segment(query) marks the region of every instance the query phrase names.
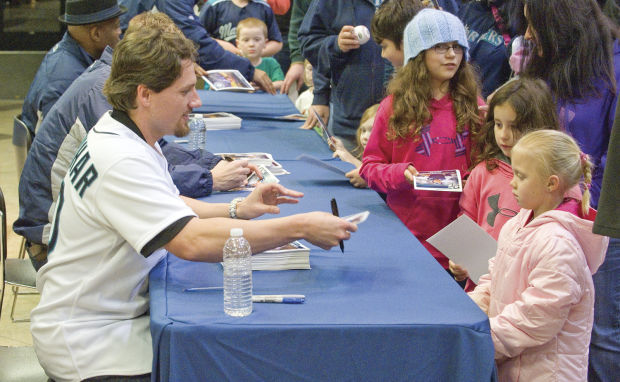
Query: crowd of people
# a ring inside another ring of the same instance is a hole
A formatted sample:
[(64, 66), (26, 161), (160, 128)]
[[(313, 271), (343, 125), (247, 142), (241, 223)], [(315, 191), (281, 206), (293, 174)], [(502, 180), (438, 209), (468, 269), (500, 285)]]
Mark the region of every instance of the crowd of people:
[[(192, 261), (221, 261), (223, 243), (231, 226), (241, 226), (255, 253), (301, 238), (326, 249), (348, 238), (357, 226), (328, 214), (317, 212), (253, 221), (265, 213), (279, 213), (279, 203), (295, 203), (303, 194), (277, 185), (259, 185), (247, 198), (226, 204), (205, 203), (192, 199), (244, 185), (255, 167), (244, 160), (227, 162), (205, 150), (190, 150), (162, 139), (165, 134), (187, 135), (188, 114), (201, 103), (196, 91), (197, 78), (213, 69), (236, 69), (263, 92), (288, 94), (293, 100), (303, 90), (296, 104), (307, 117), (302, 128), (313, 128), (317, 115), (327, 122), (333, 155), (356, 166), (346, 176), (353, 187), (374, 189), (425, 248), (488, 315), (500, 381), (613, 381), (620, 373), (620, 285), (619, 164), (620, 116), (616, 112), (620, 81), (620, 7), (612, 0), (208, 0), (68, 0), (61, 21), (68, 25), (64, 37), (46, 56), (25, 99), (21, 119), (34, 138), (19, 184), (20, 212), (13, 229), (27, 239), (27, 250), (36, 269), (41, 301), (32, 313), (32, 331), (37, 355), (47, 374), (56, 381), (97, 380), (150, 380), (152, 349), (148, 325), (147, 273), (167, 251)], [(489, 261), (489, 272), (477, 280), (425, 240), (464, 213), (498, 241), (498, 253)], [(463, 193), (413, 189), (414, 177), (420, 172), (456, 169), (463, 175)], [(365, 27), (372, 33), (369, 42), (359, 40), (355, 27)]]

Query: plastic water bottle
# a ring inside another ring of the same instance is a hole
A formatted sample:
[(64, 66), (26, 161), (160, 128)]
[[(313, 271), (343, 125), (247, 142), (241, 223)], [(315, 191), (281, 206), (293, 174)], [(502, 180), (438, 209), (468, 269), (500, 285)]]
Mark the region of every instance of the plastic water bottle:
[(251, 249), (249, 243), (243, 236), (243, 230), (240, 228), (234, 228), (230, 230), (230, 238), (225, 242), (223, 253), (223, 263), (224, 309), (225, 313), (231, 316), (240, 317), (249, 315), (252, 311), (252, 278)]
[(206, 142), (206, 128), (204, 120), (201, 118), (191, 118), (189, 122), (189, 128), (190, 130), (188, 138), (188, 149), (193, 150), (199, 149), (204, 150)]

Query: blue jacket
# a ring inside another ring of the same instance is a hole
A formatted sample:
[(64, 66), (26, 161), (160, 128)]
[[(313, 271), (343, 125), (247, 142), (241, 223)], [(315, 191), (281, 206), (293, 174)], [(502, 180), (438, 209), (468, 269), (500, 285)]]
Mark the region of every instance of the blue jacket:
[(200, 23), (194, 11), (194, 6), (199, 0), (155, 0), (155, 4), (158, 10), (168, 15), (182, 31), (186, 37), (198, 44), (199, 63), (205, 70), (222, 69), (237, 69), (247, 80), (252, 81), (254, 74), (254, 68), (248, 60), (226, 51), (211, 37)]
[[(501, 33), (497, 27), (490, 8), (477, 1), (472, 1), (461, 6), (458, 16), (462, 21), (466, 29), (469, 46), (470, 60), (479, 70), (482, 82), (482, 93), (485, 98), (509, 79), (511, 73), (511, 69), (509, 65), (509, 58), (510, 54), (506, 46)], [(515, 33), (509, 33), (510, 37), (514, 39)]]
[[(100, 59), (94, 62), (67, 90), (59, 99), (43, 121), (29, 151), (20, 180), (19, 189), (19, 216), (13, 227), (15, 232), (35, 243), (46, 244), (49, 238), (50, 220), (54, 210), (61, 183), (77, 149), (87, 133), (105, 112), (112, 109), (102, 92), (105, 82), (109, 76), (113, 50), (107, 46)], [(212, 176), (208, 169), (214, 167), (221, 159), (208, 152), (188, 151), (176, 144), (167, 142), (161, 139), (159, 143), (168, 162), (171, 175), (181, 194), (192, 197), (208, 195), (212, 190)]]
[(128, 24), (131, 19), (135, 16), (141, 13), (149, 11), (154, 7), (155, 0), (118, 0), (118, 4), (127, 8), (127, 12), (120, 15), (120, 25), (123, 32), (128, 28)]
[[(322, 99), (329, 99), (332, 105), (333, 130), (335, 134), (345, 136), (354, 136), (358, 127), (361, 116), (366, 108), (380, 101), (384, 96), (384, 89), (389, 63), (381, 57), (381, 48), (372, 39), (359, 48), (345, 53), (340, 50), (337, 44), (337, 37), (343, 25), (365, 25), (370, 29), (371, 20), (375, 12), (374, 1), (367, 0), (336, 1), (332, 0), (317, 0), (312, 2), (299, 30), (299, 37), (302, 53), (320, 73), (331, 80), (331, 94), (317, 94), (317, 85), (315, 89), (316, 104)], [(327, 86), (324, 91), (330, 91)]]
[(47, 114), (58, 99), (72, 83), (94, 60), (66, 31), (63, 37), (45, 56), (36, 74), (25, 99), (22, 110), (22, 119), (30, 131), (33, 138), (34, 138), (39, 122)]

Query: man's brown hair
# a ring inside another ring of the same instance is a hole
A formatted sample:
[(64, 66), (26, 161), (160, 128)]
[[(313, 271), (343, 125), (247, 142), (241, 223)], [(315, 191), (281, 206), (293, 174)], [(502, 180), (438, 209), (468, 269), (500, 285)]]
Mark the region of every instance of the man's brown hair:
[(106, 81), (103, 91), (108, 101), (114, 108), (125, 112), (136, 108), (136, 98), (138, 85), (142, 84), (157, 93), (169, 87), (174, 81), (180, 77), (182, 70), (182, 60), (188, 60), (195, 61), (197, 53), (193, 43), (178, 32), (168, 32), (153, 28), (143, 28), (129, 33), (123, 38), (114, 51), (110, 77)]

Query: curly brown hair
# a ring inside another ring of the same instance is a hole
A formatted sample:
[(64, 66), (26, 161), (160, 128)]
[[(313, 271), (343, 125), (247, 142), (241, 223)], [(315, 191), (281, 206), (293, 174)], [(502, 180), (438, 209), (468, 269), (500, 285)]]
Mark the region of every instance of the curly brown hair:
[(537, 79), (520, 78), (507, 83), (498, 89), (491, 99), (485, 123), (480, 134), (473, 139), (473, 151), (476, 155), (471, 167), (475, 167), (480, 162), (485, 161), (487, 170), (492, 172), (498, 165), (494, 159), (500, 154), (501, 150), (496, 142), (495, 133), (495, 122), (494, 109), (498, 106), (509, 105), (517, 115), (513, 127), (513, 134), (518, 138), (530, 132), (542, 129), (559, 130), (559, 121), (555, 103), (549, 88), (543, 80)]
[[(429, 109), (429, 105), (432, 98), (432, 93), (430, 83), (430, 75), (425, 63), (425, 57), (426, 51), (424, 51), (402, 67), (388, 85), (388, 93), (393, 95), (393, 111), (388, 122), (389, 126), (387, 134), (387, 140), (410, 138), (418, 139), (421, 130), (424, 125), (430, 123), (432, 116)], [(473, 137), (479, 132), (482, 122), (478, 109), (478, 97), (480, 93), (478, 78), (473, 67), (463, 58), (456, 73), (449, 83), (449, 92), (453, 102), (453, 108), (457, 122), (456, 132), (461, 133), (468, 127)]]

